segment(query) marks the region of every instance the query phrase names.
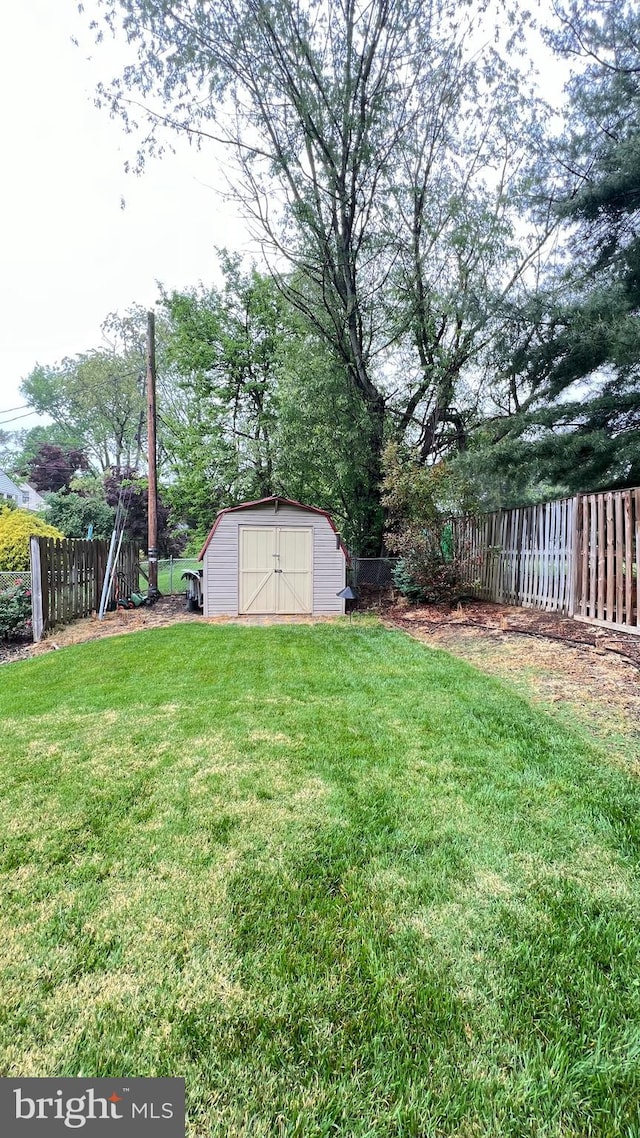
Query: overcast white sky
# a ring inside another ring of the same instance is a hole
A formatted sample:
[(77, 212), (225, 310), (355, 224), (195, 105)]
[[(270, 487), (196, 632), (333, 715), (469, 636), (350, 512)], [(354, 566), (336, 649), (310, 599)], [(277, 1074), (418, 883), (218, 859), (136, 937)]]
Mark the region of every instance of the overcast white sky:
[[(110, 311), (123, 310), (133, 302), (151, 306), (157, 296), (156, 279), (173, 288), (213, 281), (216, 261), (214, 247), (242, 245), (243, 231), (211, 186), (217, 182), (213, 151), (198, 154), (184, 144), (178, 156), (151, 163), (142, 177), (124, 174), (124, 160), (133, 155), (135, 141), (124, 134), (122, 126), (92, 105), (96, 80), (110, 73), (101, 49), (92, 49), (86, 21), (78, 15), (76, 0), (20, 0), (5, 6), (0, 51), (0, 98), (2, 169), (0, 180), (0, 425), (15, 430), (33, 425), (34, 417), (7, 422), (20, 412), (5, 412), (24, 403), (18, 391), (20, 381), (37, 363), (50, 363), (100, 344), (100, 323)], [(82, 39), (80, 50), (70, 42), (73, 34)]]
[[(49, 364), (100, 344), (100, 323), (109, 312), (121, 311), (134, 302), (150, 307), (157, 296), (156, 280), (177, 288), (215, 280), (216, 246), (242, 247), (246, 239), (242, 225), (212, 187), (219, 182), (214, 151), (207, 147), (199, 154), (183, 143), (178, 154), (152, 162), (140, 178), (124, 173), (125, 160), (134, 156), (135, 140), (125, 135), (121, 124), (93, 106), (95, 82), (119, 71), (109, 60), (114, 48), (94, 48), (86, 26), (95, 0), (85, 0), (86, 17), (78, 16), (76, 0), (21, 0), (5, 5), (0, 53), (0, 98), (2, 170), (0, 184), (0, 428), (17, 429), (34, 425), (35, 417), (21, 417), (19, 384), (37, 362)], [(559, 87), (557, 61), (550, 61), (548, 78)], [(79, 49), (70, 40), (75, 34), (82, 41)]]

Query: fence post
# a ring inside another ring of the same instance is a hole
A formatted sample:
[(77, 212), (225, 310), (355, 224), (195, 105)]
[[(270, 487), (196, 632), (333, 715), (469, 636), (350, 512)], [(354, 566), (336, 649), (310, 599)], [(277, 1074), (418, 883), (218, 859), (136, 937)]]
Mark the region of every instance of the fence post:
[(579, 518), (582, 495), (578, 494), (572, 499), (571, 522), (571, 539), (570, 543), (571, 557), (569, 569), (570, 575), (569, 608), (568, 614), (572, 619), (575, 615), (576, 603), (578, 588), (579, 558), (579, 536), (580, 522)]
[(170, 576), (169, 581), (170, 585), (169, 590), (169, 595), (173, 595), (173, 556), (170, 556)]
[(41, 565), (39, 539), (33, 535), (30, 539), (31, 585), (32, 617), (32, 633), (34, 642), (40, 641), (43, 633), (43, 615)]

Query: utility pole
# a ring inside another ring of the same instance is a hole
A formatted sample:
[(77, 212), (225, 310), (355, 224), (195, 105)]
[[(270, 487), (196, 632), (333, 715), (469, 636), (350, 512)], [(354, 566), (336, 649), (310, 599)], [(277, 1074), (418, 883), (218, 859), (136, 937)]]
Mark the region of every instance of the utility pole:
[(155, 317), (153, 311), (148, 311), (147, 316), (147, 425), (148, 451), (148, 575), (150, 592), (157, 591), (158, 582), (157, 517), (157, 481), (156, 458), (156, 374), (155, 351)]

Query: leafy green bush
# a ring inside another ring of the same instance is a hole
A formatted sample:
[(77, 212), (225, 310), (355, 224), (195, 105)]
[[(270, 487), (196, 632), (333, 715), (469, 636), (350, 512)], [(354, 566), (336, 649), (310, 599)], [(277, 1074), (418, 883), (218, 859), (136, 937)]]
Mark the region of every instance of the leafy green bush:
[(392, 569), (391, 575), (395, 588), (405, 597), (414, 603), (423, 602), (426, 600), (424, 589), (416, 582), (411, 574), (410, 568), (406, 559), (401, 558)]
[(22, 572), (28, 571), (30, 563), (30, 540), (31, 535), (51, 537), (61, 539), (64, 535), (56, 528), (47, 524), (35, 514), (21, 509), (10, 510), (3, 506), (0, 510), (0, 570)]
[(401, 558), (392, 574), (394, 583), (401, 593), (411, 600), (432, 603), (450, 603), (469, 591), (468, 575), (469, 567), (468, 550), (457, 549), (454, 539), (453, 518), (468, 508), (471, 491), (451, 475), (448, 465), (444, 462), (428, 467), (423, 466), (409, 453), (402, 452), (396, 444), (388, 444), (384, 457), (383, 502), (387, 511), (386, 542), (389, 549)]
[(441, 528), (420, 533), (413, 532), (410, 539), (411, 545), (392, 571), (392, 578), (397, 589), (411, 601), (431, 603), (450, 603), (468, 590), (463, 584), (462, 563), (453, 546), (452, 526), (446, 522)]
[(104, 500), (94, 496), (61, 490), (47, 494), (47, 507), (45, 515), (47, 523), (62, 531), (68, 538), (81, 539), (87, 538), (90, 526), (92, 528), (92, 536), (97, 539), (108, 539), (113, 529), (115, 512)]
[(197, 558), (208, 536), (209, 530), (199, 529), (190, 533), (183, 552), (180, 556), (184, 558)]
[(31, 634), (32, 620), (31, 588), (23, 582), (19, 581), (13, 586), (0, 591), (0, 640), (21, 639)]

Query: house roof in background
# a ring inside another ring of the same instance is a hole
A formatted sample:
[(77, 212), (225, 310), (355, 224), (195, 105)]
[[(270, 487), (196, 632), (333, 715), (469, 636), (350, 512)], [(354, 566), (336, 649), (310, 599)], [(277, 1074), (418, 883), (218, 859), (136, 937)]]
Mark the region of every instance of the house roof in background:
[(19, 498), (20, 494), (20, 488), (10, 477), (1, 470), (0, 471), (0, 492), (4, 495), (10, 494)]
[[(11, 477), (0, 469), (0, 496), (4, 497), (9, 496), (13, 498), (20, 507), (35, 512), (45, 508), (47, 503), (37, 489), (25, 482), (16, 483)], [(24, 501), (25, 495), (28, 495), (28, 503)]]

